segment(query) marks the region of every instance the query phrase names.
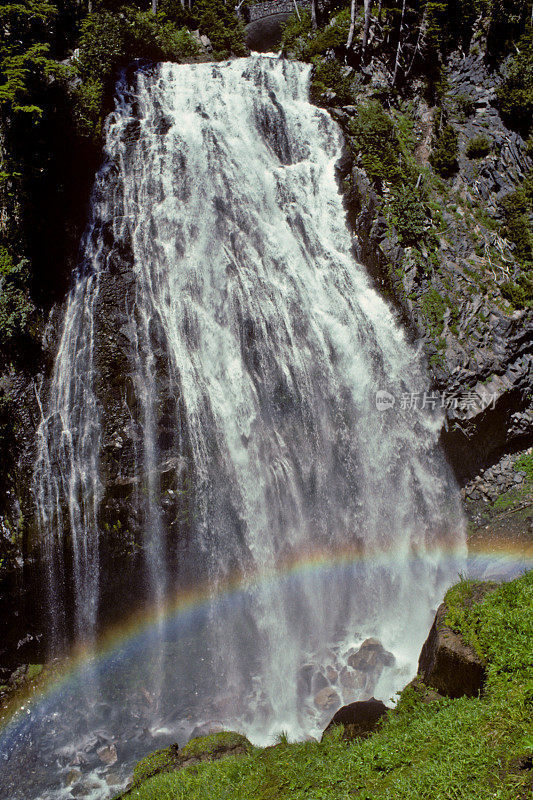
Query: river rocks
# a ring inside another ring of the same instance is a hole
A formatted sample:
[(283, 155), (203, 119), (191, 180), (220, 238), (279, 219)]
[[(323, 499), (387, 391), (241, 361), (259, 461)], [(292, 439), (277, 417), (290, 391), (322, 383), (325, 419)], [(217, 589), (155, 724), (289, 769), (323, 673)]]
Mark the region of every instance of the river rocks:
[(339, 709), (334, 715), (324, 732), (323, 738), (330, 734), (334, 728), (340, 725), (344, 725), (343, 739), (352, 740), (367, 736), (375, 730), (379, 721), (386, 713), (388, 709), (382, 702), (373, 697), (367, 700), (354, 702)]
[(526, 489), (528, 481), (526, 471), (516, 463), (521, 456), (531, 456), (533, 452), (533, 447), (520, 453), (503, 456), (500, 460), (485, 470), (481, 470), (479, 475), (467, 484), (462, 490), (463, 499), (470, 501), (478, 501), (493, 502), (503, 494), (509, 491), (522, 488)]
[(109, 744), (98, 748), (97, 753), (99, 759), (104, 765), (111, 766), (116, 763), (118, 759), (116, 747), (114, 744)]
[(439, 694), (455, 698), (463, 696), (477, 696), (482, 691), (486, 677), (485, 666), (473, 648), (463, 640), (461, 636), (446, 626), (445, 621), (447, 610), (446, 605), (440, 604), (434, 622), (427, 639), (423, 646), (419, 659), (418, 670), (420, 678), (426, 686), (436, 689)]
[(320, 690), (314, 697), (314, 705), (321, 711), (327, 711), (332, 709), (340, 704), (340, 696), (334, 688), (327, 686)]
[(393, 654), (386, 650), (380, 642), (374, 638), (368, 638), (362, 644), (358, 651), (350, 656), (347, 661), (348, 665), (354, 669), (365, 672), (381, 670), (386, 666), (393, 666), (395, 662)]

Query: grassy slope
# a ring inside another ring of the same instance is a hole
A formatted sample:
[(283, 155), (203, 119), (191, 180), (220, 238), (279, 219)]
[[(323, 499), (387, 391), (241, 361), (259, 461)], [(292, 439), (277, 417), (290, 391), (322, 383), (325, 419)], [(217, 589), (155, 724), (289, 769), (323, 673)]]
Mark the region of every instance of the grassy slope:
[(481, 603), (469, 602), (475, 594), (475, 583), (465, 580), (448, 592), (449, 623), (463, 634), (488, 660), (488, 681), (486, 695), (477, 699), (443, 699), (426, 705), (413, 687), (403, 691), (397, 708), (390, 712), (381, 730), (362, 742), (347, 744), (334, 737), (323, 742), (281, 743), (267, 749), (255, 749), (251, 755), (187, 768), (183, 771), (153, 777), (127, 796), (135, 800), (263, 800), (308, 798), (312, 800), (369, 800), (411, 798), (486, 800), (490, 798), (521, 800), (533, 796), (533, 770), (521, 767), (533, 753), (533, 576), (532, 572), (515, 581), (501, 586)]

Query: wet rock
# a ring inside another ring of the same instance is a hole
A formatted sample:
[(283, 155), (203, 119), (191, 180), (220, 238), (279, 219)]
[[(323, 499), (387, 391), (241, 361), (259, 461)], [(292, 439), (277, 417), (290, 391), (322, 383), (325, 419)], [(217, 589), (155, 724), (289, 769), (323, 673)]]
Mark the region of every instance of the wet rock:
[(337, 692), (333, 688), (328, 686), (320, 690), (314, 697), (314, 703), (317, 708), (322, 711), (329, 711), (340, 703), (340, 698)]
[(419, 659), (418, 670), (420, 678), (427, 686), (435, 689), (441, 694), (449, 697), (476, 696), (482, 691), (486, 677), (485, 666), (473, 648), (464, 641), (460, 635), (446, 626), (445, 621), (448, 608), (442, 603), (438, 610), (434, 622), (427, 639), (423, 646)]
[(312, 693), (315, 694), (321, 690), (329, 685), (328, 679), (324, 673), (319, 671), (314, 674), (312, 681)]
[(374, 638), (368, 638), (363, 643), (357, 652), (348, 657), (348, 663), (354, 670), (360, 670), (365, 672), (379, 670), (386, 666), (393, 666), (395, 662), (393, 654), (386, 650), (380, 642)]
[(373, 697), (367, 700), (354, 702), (339, 709), (334, 715), (324, 732), (322, 739), (332, 732), (334, 728), (340, 725), (344, 725), (343, 739), (350, 740), (366, 737), (376, 729), (379, 721), (386, 713), (388, 709), (382, 702)]
[(221, 722), (215, 721), (210, 721), (196, 726), (192, 731), (188, 741), (200, 737), (204, 737), (213, 734), (220, 733), (224, 731), (224, 727)]
[(326, 676), (329, 682), (332, 683), (336, 682), (338, 678), (338, 673), (336, 669), (332, 666), (331, 665), (327, 665), (326, 670)]
[(311, 689), (313, 676), (316, 669), (316, 665), (311, 663), (305, 664), (299, 669), (297, 677), (297, 692), (299, 697), (305, 697), (311, 693)]
[(100, 761), (108, 766), (111, 766), (117, 762), (118, 758), (116, 748), (114, 744), (110, 744), (99, 748), (97, 751), (97, 754)]
[(65, 783), (66, 781), (66, 786), (71, 786), (75, 783), (80, 779), (82, 775), (81, 771), (73, 769), (67, 773)]

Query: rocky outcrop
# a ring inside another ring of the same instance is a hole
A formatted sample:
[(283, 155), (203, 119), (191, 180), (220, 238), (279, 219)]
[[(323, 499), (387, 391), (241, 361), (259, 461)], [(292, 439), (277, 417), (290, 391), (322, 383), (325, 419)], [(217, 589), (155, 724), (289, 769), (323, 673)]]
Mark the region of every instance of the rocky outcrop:
[(348, 665), (354, 669), (364, 672), (380, 672), (385, 667), (390, 667), (394, 665), (395, 661), (394, 655), (385, 649), (381, 643), (375, 638), (368, 638), (362, 644), (359, 650), (349, 656), (347, 660)]
[(454, 698), (465, 696), (477, 696), (482, 692), (486, 678), (486, 670), (484, 664), (472, 646), (466, 643), (461, 636), (446, 625), (447, 607), (442, 603), (438, 610), (428, 637), (421, 651), (418, 668), (419, 677), (425, 685), (434, 689), (442, 695)]
[(332, 733), (335, 728), (341, 725), (344, 727), (342, 738), (349, 741), (365, 737), (372, 733), (377, 727), (380, 720), (386, 713), (388, 709), (382, 702), (373, 697), (367, 700), (354, 702), (339, 709), (334, 715), (324, 732), (323, 738)]
[[(433, 382), (435, 405), (446, 409), (446, 421), (441, 440), (457, 479), (463, 484), (507, 454), (522, 450), (533, 443), (533, 308), (515, 309), (502, 294), (502, 284), (516, 280), (520, 270), (508, 243), (495, 232), (494, 225), (501, 221), (500, 200), (518, 186), (533, 165), (521, 136), (507, 127), (497, 110), (495, 88), (499, 77), (489, 72), (481, 52), (468, 55), (455, 54), (448, 65), (449, 88), (444, 103), (459, 139), (458, 172), (437, 201), (434, 217), (439, 219), (437, 248), (431, 252), (428, 245), (405, 246), (388, 220), (386, 198), (347, 149), (338, 170), (355, 239), (355, 255), (368, 268), (378, 288), (393, 302), (413, 338), (423, 343)], [(435, 110), (414, 89), (413, 117), (418, 145), (416, 155), (421, 165), (427, 162)], [(325, 99), (350, 141), (350, 123), (358, 106), (334, 107), (335, 96)], [(489, 136), (490, 150), (484, 157), (468, 158), (467, 143), (480, 135)], [(370, 82), (364, 89), (370, 98), (376, 77), (369, 68)], [(410, 403), (421, 404), (425, 399), (414, 390)]]

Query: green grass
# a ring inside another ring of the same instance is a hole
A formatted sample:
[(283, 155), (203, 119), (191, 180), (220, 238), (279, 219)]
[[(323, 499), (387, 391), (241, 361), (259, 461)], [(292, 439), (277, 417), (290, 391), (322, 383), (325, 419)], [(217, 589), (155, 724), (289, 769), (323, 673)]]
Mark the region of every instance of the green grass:
[(514, 470), (518, 472), (524, 472), (529, 483), (533, 483), (533, 452), (531, 453), (525, 453), (519, 457), (516, 461), (513, 466)]
[(155, 776), (128, 795), (135, 800), (301, 800), (421, 800), (428, 798), (435, 800), (516, 800), (530, 796), (531, 770), (519, 768), (520, 761), (532, 757), (533, 746), (533, 572), (499, 587), (478, 604), (479, 584), (464, 580), (447, 595), (450, 622), (481, 652), (488, 665), (487, 691), (482, 698), (442, 699), (428, 704), (423, 702), (421, 692), (412, 686), (405, 689), (395, 710), (389, 712), (380, 730), (368, 739), (353, 743), (342, 742), (338, 734), (322, 742), (288, 743), (285, 738), (270, 748), (253, 750), (250, 754), (187, 768), (179, 772)]

